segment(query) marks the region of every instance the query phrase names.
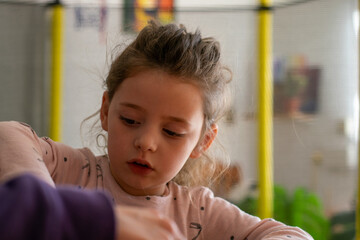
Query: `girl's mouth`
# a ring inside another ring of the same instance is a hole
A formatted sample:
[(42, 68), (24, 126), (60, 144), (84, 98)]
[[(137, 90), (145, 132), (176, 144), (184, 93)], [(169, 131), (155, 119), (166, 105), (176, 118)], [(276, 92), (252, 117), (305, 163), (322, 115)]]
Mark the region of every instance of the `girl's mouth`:
[(128, 162), (127, 162), (130, 168), (130, 169), (134, 174), (144, 176), (149, 174), (154, 170), (151, 165), (147, 161), (139, 159), (134, 159)]
[(148, 168), (150, 167), (146, 164), (144, 164), (140, 163), (136, 162), (131, 163), (137, 165)]

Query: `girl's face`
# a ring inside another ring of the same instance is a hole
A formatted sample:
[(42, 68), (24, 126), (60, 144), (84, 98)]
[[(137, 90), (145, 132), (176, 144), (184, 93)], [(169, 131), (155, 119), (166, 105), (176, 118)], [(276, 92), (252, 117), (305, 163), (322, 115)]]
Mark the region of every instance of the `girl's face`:
[(146, 70), (124, 80), (118, 88), (110, 103), (106, 92), (104, 93), (101, 111), (101, 121), (103, 129), (108, 132), (108, 153), (112, 175), (120, 186), (128, 193), (134, 195), (163, 195), (166, 190), (166, 185), (181, 169), (189, 157), (199, 157), (203, 149), (210, 145), (212, 137), (205, 137), (204, 143), (199, 143), (201, 133), (204, 120), (203, 111), (203, 103), (200, 90), (192, 84), (181, 82), (179, 78), (158, 70)]

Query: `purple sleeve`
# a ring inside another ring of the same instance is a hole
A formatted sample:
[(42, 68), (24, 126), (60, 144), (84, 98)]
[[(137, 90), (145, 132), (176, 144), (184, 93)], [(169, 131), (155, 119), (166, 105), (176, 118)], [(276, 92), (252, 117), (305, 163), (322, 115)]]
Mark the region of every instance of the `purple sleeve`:
[(55, 189), (46, 183), (30, 175), (23, 175), (6, 182), (0, 186), (0, 233), (1, 239), (34, 239), (41, 240), (50, 239), (54, 240), (67, 239), (84, 239), (89, 240), (110, 239), (114, 239), (115, 233), (115, 218), (112, 203), (104, 193), (96, 191), (80, 190), (72, 188), (59, 188)]

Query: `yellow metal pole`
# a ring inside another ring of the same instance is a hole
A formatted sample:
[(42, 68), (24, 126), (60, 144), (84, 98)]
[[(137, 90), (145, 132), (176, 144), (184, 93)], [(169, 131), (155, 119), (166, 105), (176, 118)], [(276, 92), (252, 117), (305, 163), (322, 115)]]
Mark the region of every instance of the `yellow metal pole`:
[[(355, 226), (356, 232), (356, 240), (360, 240), (360, 139), (359, 141), (360, 133), (360, 120), (358, 123), (359, 128), (358, 131), (359, 131), (358, 138), (358, 169), (357, 173), (358, 175), (357, 188), (357, 192), (356, 211), (356, 228)], [(359, 22), (358, 29), (358, 35), (357, 33), (358, 41), (358, 86), (358, 91), (359, 103), (360, 101), (360, 21), (358, 18), (358, 24)], [(360, 0), (358, 0), (358, 11), (360, 14)]]
[(63, 40), (63, 6), (57, 1), (53, 6), (52, 31), (51, 41), (52, 45), (51, 68), (51, 73), (50, 114), (50, 137), (55, 141), (62, 141), (62, 99), (63, 89), (62, 76)]
[(259, 193), (258, 210), (258, 216), (261, 218), (271, 218), (273, 214), (273, 166), (272, 137), (273, 125), (272, 120), (273, 116), (272, 79), (272, 17), (271, 0), (260, 0), (259, 16), (258, 23), (259, 38), (258, 43), (259, 44), (258, 61), (259, 67), (258, 78), (258, 170)]

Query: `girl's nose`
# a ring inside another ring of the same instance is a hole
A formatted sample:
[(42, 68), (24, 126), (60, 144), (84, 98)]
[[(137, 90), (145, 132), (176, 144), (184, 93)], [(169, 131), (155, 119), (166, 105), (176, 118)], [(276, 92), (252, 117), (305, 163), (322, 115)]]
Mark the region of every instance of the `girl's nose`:
[(153, 133), (150, 131), (144, 131), (135, 139), (134, 143), (135, 147), (143, 152), (149, 151), (151, 152), (155, 152), (157, 148), (156, 138), (155, 133)]

